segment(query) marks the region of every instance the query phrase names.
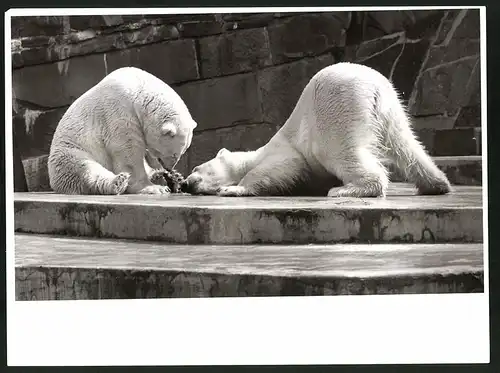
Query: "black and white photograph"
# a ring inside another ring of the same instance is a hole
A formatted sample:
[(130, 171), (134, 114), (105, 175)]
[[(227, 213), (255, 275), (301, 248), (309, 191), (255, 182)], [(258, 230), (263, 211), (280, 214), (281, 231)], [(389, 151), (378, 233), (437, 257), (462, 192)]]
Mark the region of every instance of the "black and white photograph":
[[(6, 15), (6, 171), (8, 320), (11, 333), (49, 333), (76, 341), (77, 336), (119, 330), (119, 339), (136, 332), (143, 336), (170, 333), (162, 347), (129, 346), (120, 353), (78, 355), (76, 345), (60, 347), (69, 353), (49, 355), (50, 345), (33, 354), (22, 354), (24, 336), (8, 336), (13, 352), (7, 355), (14, 365), (152, 365), (327, 364), (388, 363), (489, 362), (489, 341), (487, 216), (485, 7), (355, 7), (305, 8), (202, 8), (10, 9)], [(218, 344), (250, 336), (237, 353), (221, 356), (205, 344), (182, 351), (198, 333)], [(390, 351), (382, 345), (419, 344), (418, 336), (430, 336), (423, 350)], [(300, 346), (316, 334), (338, 334), (329, 346)], [(40, 321), (49, 319), (62, 329), (56, 332)], [(270, 353), (274, 342), (292, 346)], [(99, 340), (89, 349), (97, 351), (108, 343)], [(378, 340), (386, 332), (389, 342)], [(138, 351), (148, 351), (141, 361)]]

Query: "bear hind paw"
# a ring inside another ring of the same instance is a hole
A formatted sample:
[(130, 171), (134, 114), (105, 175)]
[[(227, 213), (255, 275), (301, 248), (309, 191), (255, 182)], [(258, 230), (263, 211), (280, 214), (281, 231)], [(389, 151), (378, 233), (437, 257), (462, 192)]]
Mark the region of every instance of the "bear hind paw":
[(386, 192), (377, 187), (359, 186), (351, 184), (346, 185), (341, 187), (335, 187), (330, 189), (328, 193), (328, 197), (344, 197), (363, 198), (367, 198), (384, 197)]

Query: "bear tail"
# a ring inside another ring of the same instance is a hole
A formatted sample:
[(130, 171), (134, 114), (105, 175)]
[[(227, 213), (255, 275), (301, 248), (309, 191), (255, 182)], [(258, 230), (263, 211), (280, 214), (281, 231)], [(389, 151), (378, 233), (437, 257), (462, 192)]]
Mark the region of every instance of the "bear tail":
[(385, 138), (386, 142), (385, 147), (389, 156), (396, 165), (397, 169), (401, 172), (408, 182), (415, 184), (420, 195), (440, 195), (449, 193), (452, 189), (449, 181), (446, 175), (437, 166), (415, 135), (412, 126), (411, 120), (404, 107), (397, 96), (397, 104), (394, 104), (394, 100), (386, 101), (386, 110), (382, 110), (385, 132)]

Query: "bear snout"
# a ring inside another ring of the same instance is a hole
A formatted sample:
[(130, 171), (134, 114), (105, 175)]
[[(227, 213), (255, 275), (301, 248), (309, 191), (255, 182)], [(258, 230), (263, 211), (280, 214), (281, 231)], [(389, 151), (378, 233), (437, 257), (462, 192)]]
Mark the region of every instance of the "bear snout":
[(185, 179), (181, 186), (181, 190), (186, 193), (193, 193), (196, 185), (202, 180), (201, 176), (194, 173), (192, 173)]
[(183, 180), (180, 184), (180, 191), (183, 193), (189, 193), (189, 185), (186, 180)]

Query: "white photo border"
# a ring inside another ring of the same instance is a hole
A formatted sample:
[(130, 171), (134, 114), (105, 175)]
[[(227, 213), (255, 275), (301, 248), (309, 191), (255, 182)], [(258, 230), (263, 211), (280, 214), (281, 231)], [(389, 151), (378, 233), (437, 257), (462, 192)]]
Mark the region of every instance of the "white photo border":
[[(486, 51), (486, 6), (450, 7), (301, 7), (229, 8), (83, 8), (10, 9), (5, 15), (5, 53), (6, 99), (5, 124), (7, 312), (7, 362), (9, 366), (168, 365), (261, 365), (439, 363), (488, 363), (490, 359), (488, 237)], [(482, 155), (483, 161), (484, 293), (474, 294), (390, 295), (291, 297), (226, 298), (24, 302), (15, 300), (14, 224), (12, 133), (12, 108), (11, 16), (173, 14), (287, 12), (378, 10), (427, 10), (431, 9), (480, 9)]]

